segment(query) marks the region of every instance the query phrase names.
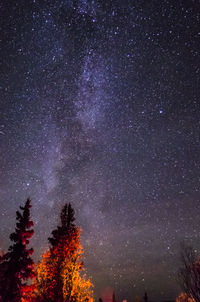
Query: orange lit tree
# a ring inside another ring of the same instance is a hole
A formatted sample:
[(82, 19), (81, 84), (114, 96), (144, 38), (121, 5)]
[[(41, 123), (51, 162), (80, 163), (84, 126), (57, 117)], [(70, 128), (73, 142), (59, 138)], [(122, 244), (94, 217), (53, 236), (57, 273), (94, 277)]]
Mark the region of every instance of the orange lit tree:
[(33, 224), (30, 218), (30, 214), (31, 202), (28, 198), (24, 207), (19, 206), (22, 211), (21, 214), (18, 210), (16, 213), (16, 217), (17, 221), (16, 225), (15, 232), (10, 235), (10, 239), (14, 242), (9, 248), (7, 253), (0, 257), (0, 302), (21, 302), (24, 290), (28, 291), (32, 288), (26, 284), (27, 280), (34, 277), (34, 264), (32, 258), (30, 257), (33, 252), (33, 249), (28, 249), (27, 246), (31, 237), (32, 237), (34, 232), (32, 228)]
[(74, 223), (74, 211), (70, 204), (66, 204), (62, 209), (60, 217), (61, 219), (61, 225), (56, 228), (52, 233), (52, 237), (49, 240), (51, 247), (42, 255), (42, 259), (37, 268), (36, 288), (37, 290), (38, 301), (59, 302), (66, 302), (74, 301), (78, 302), (93, 301), (92, 283), (83, 274), (83, 263), (81, 259), (83, 251), (80, 242), (80, 230)]
[(178, 297), (176, 298), (175, 302), (195, 302), (195, 300), (189, 296), (187, 294), (183, 292), (184, 293), (180, 293)]

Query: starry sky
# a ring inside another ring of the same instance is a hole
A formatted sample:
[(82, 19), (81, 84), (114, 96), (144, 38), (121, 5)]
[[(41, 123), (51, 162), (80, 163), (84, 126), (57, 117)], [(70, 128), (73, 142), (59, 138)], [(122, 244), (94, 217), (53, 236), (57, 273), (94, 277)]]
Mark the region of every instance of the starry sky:
[(0, 246), (6, 250), (10, 243), (8, 238), (15, 225), (15, 212), (29, 195), (33, 203), (32, 214), (35, 224), (35, 233), (32, 243), (35, 249), (35, 260), (47, 248), (49, 235), (58, 222), (60, 207), (67, 202), (71, 202), (76, 211), (76, 220), (82, 231), (82, 242), (85, 254), (85, 266), (94, 283), (96, 299), (103, 297), (111, 290), (115, 290), (117, 300), (127, 299), (132, 302), (135, 296), (143, 296), (146, 289), (150, 300), (160, 301), (175, 298), (180, 291), (177, 281), (180, 242), (184, 240), (200, 250), (200, 228), (199, 224), (200, 198), (200, 152), (200, 106), (199, 102), (200, 44), (200, 4), (198, 0), (115, 0), (21, 0), (17, 1), (1, 1), (0, 6), (0, 195), (1, 204), (0, 217)]

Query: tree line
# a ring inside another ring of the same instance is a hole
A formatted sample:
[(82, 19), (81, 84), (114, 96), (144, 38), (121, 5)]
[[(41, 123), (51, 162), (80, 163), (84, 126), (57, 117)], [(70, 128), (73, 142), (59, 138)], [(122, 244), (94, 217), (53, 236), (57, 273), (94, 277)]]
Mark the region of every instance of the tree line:
[[(93, 302), (93, 285), (84, 272), (84, 267), (82, 259), (83, 249), (80, 243), (80, 230), (75, 224), (75, 214), (71, 204), (66, 203), (62, 208), (60, 214), (60, 224), (52, 231), (51, 235), (48, 239), (49, 243), (49, 248), (43, 253), (39, 262), (36, 265), (32, 259), (33, 249), (28, 247), (30, 240), (34, 233), (33, 228), (34, 224), (30, 217), (31, 200), (27, 199), (24, 206), (20, 206), (20, 209), (16, 213), (16, 224), (15, 231), (9, 235), (12, 243), (7, 252), (0, 256), (0, 302)], [(175, 302), (200, 302), (200, 258), (193, 248), (186, 245), (182, 245), (181, 250), (181, 260), (182, 266), (179, 272), (179, 280), (184, 292), (179, 295)], [(147, 294), (145, 292), (144, 301), (148, 302)], [(115, 295), (112, 302), (116, 302)], [(101, 298), (98, 302), (103, 302)]]
[(10, 236), (10, 240), (14, 243), (9, 247), (7, 252), (0, 256), (0, 302), (89, 302), (93, 302), (93, 284), (86, 276), (82, 259), (83, 249), (80, 243), (80, 230), (75, 224), (74, 210), (70, 203), (63, 206), (60, 215), (60, 223), (55, 230), (52, 231), (50, 239), (48, 237), (49, 247), (43, 254), (39, 263), (35, 264), (32, 258), (33, 248), (28, 247), (30, 240), (34, 234), (33, 223), (30, 216), (31, 200), (27, 199), (24, 206), (20, 206), (20, 210), (16, 212), (16, 227), (14, 232)]

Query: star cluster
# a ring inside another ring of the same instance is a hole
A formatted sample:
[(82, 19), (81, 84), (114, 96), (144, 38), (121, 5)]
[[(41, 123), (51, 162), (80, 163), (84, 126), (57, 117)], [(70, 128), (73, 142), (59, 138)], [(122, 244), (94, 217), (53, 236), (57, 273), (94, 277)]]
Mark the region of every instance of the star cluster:
[(33, 203), (33, 216), (35, 223), (35, 235), (33, 241), (37, 259), (47, 246), (47, 238), (57, 223), (60, 207), (66, 202), (71, 202), (76, 211), (77, 223), (82, 229), (82, 241), (85, 252), (85, 263), (95, 285), (96, 298), (103, 296), (106, 288), (114, 289), (118, 300), (127, 299), (132, 302), (134, 296), (143, 295), (146, 290), (151, 300), (165, 300), (175, 298), (180, 289), (177, 283), (177, 273), (179, 265), (179, 245), (183, 239), (200, 250), (200, 243), (198, 222), (200, 179), (199, 175), (200, 161), (199, 151), (200, 145), (199, 70), (200, 26), (198, 0), (130, 1), (74, 0), (22, 0), (18, 1), (5, 1), (0, 4), (1, 17), (0, 52), (1, 59), (0, 86), (0, 167), (1, 229), (0, 242), (3, 250), (9, 246), (8, 237), (14, 226), (16, 209), (29, 195)]

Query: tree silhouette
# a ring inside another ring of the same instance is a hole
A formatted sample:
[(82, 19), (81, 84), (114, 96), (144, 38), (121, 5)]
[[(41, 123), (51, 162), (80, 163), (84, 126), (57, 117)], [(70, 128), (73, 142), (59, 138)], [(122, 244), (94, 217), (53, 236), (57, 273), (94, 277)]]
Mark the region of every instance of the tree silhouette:
[(49, 241), (51, 245), (51, 250), (52, 250), (56, 247), (64, 240), (68, 239), (74, 235), (77, 231), (78, 229), (73, 222), (75, 221), (74, 213), (74, 209), (72, 208), (70, 202), (69, 205), (67, 204), (64, 205), (61, 211), (60, 218), (61, 222), (61, 226), (57, 226), (57, 229), (53, 230), (52, 233), (52, 237), (48, 238)]
[(8, 252), (3, 255), (0, 259), (0, 296), (2, 302), (20, 302), (23, 295), (24, 288), (28, 289), (27, 288), (27, 280), (34, 277), (34, 264), (31, 256), (33, 252), (32, 248), (28, 249), (27, 246), (31, 237), (33, 236), (34, 232), (31, 228), (33, 225), (33, 221), (30, 220), (30, 214), (31, 202), (28, 198), (24, 207), (20, 206), (22, 213), (19, 211), (16, 212), (16, 219), (17, 221), (15, 231), (10, 235), (10, 239), (15, 243), (9, 247)]
[(116, 302), (115, 292), (113, 292), (112, 298), (112, 302)]
[(144, 302), (148, 302), (148, 297), (147, 292), (145, 292), (144, 297)]
[(200, 302), (200, 260), (196, 257), (194, 249), (192, 247), (182, 244), (181, 256), (182, 266), (182, 267), (179, 272), (179, 276), (180, 284), (187, 295), (189, 297), (193, 299), (197, 302)]

